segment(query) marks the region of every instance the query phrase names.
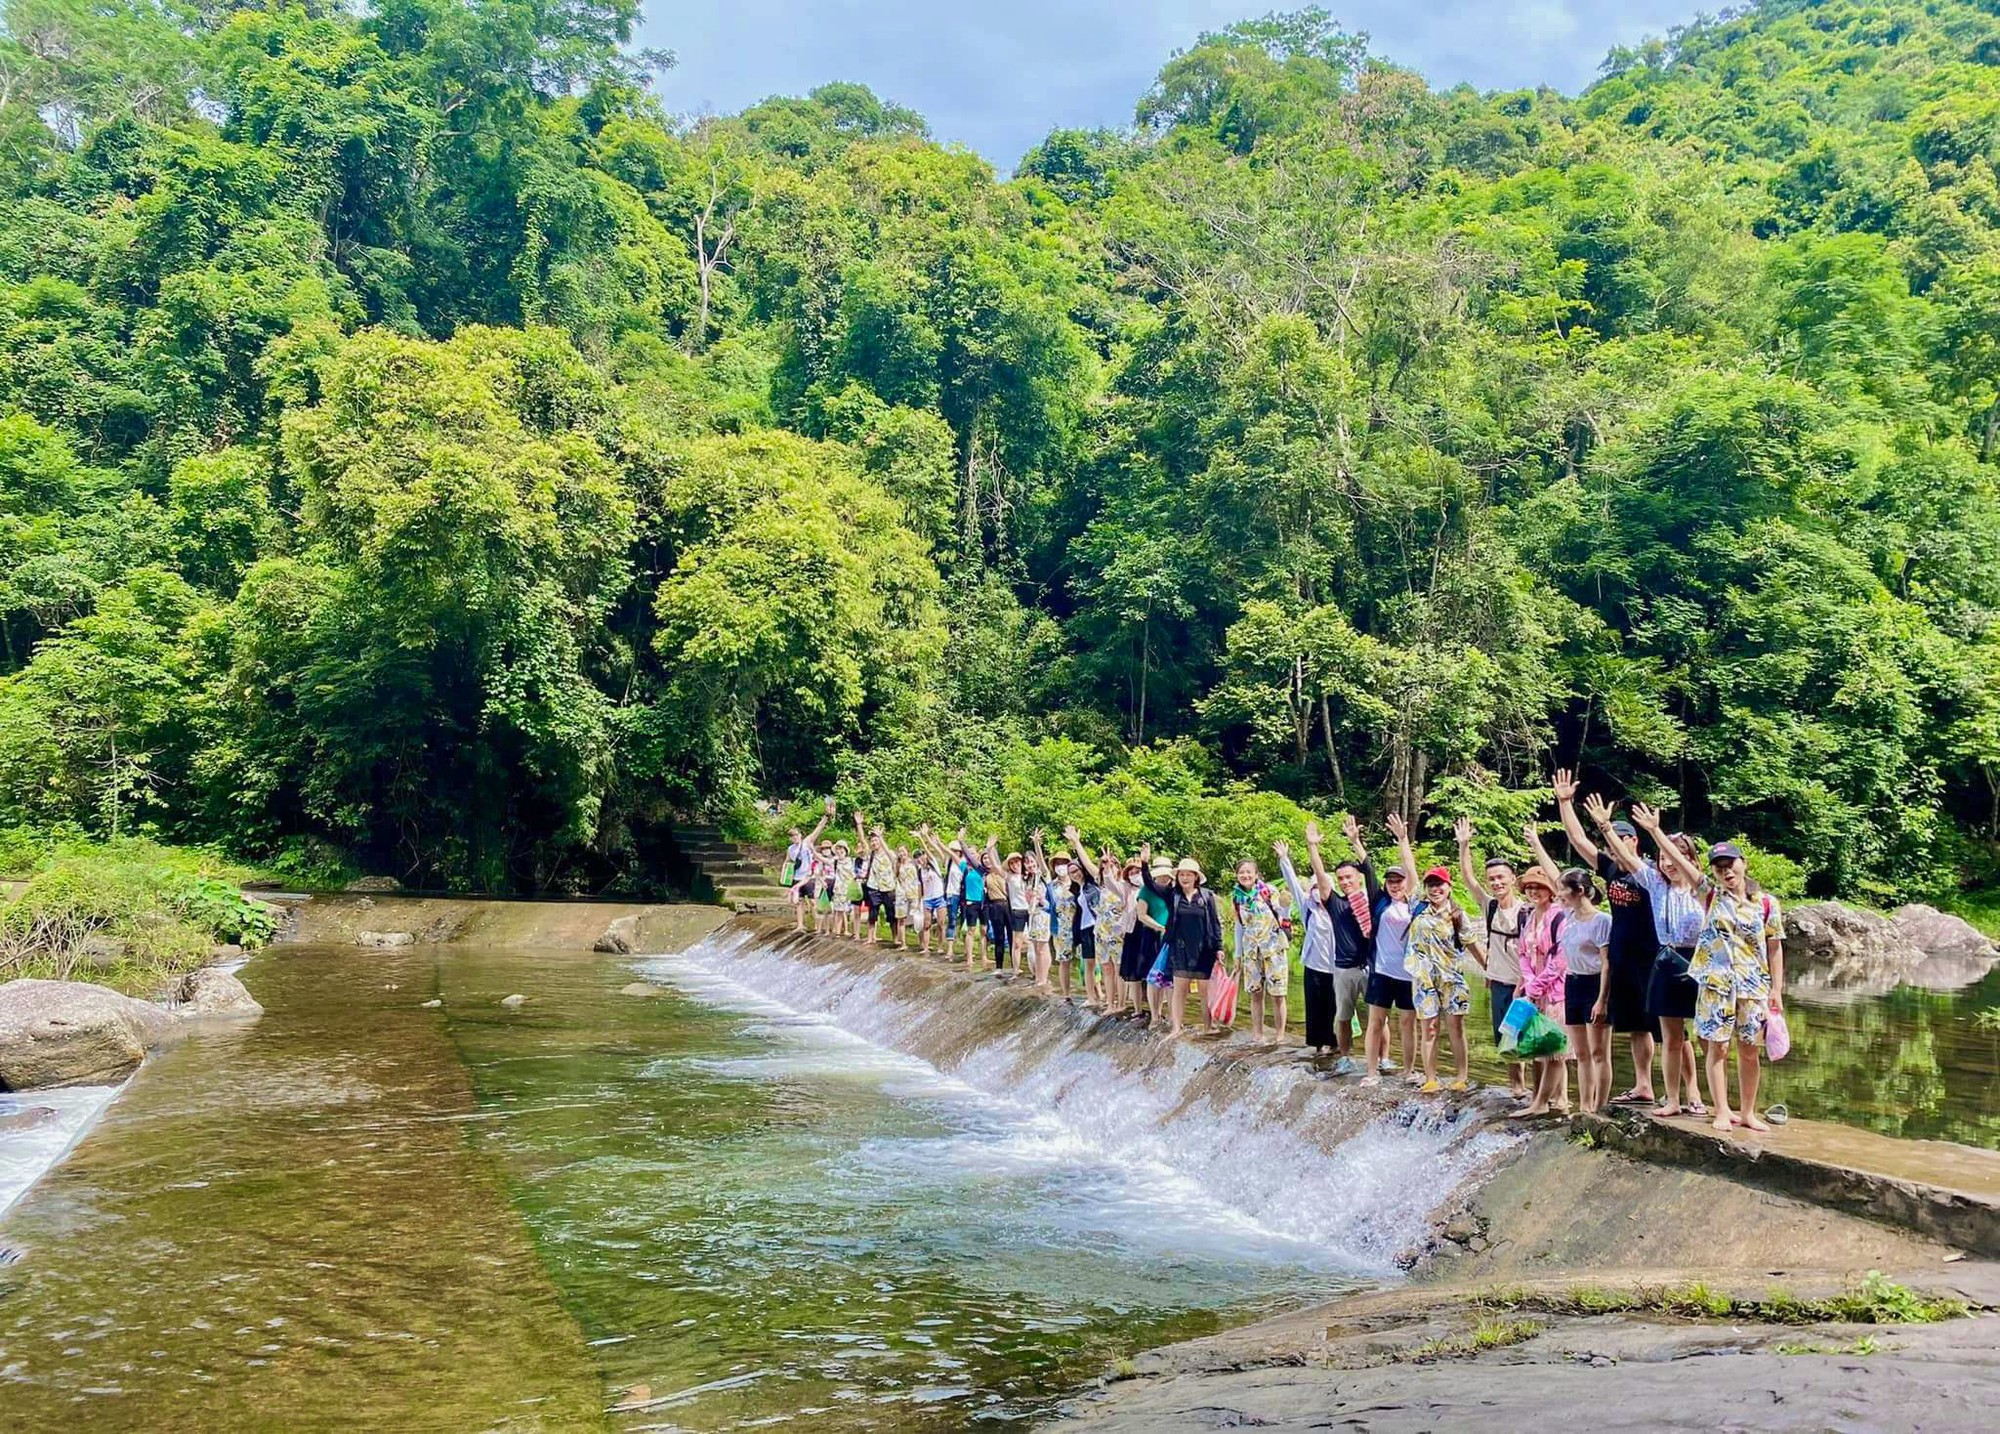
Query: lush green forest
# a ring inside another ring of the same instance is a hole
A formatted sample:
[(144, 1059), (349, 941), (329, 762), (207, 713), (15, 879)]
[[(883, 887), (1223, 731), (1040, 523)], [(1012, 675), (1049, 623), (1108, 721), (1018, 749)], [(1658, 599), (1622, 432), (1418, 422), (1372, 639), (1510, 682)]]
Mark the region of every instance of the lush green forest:
[(1495, 839), (1533, 810), (1553, 760), (1754, 844), (1801, 884), (1874, 900), (1994, 884), (2000, 759), (2000, 0), (1764, 0), (1610, 57), (1587, 93), (1436, 91), (1316, 10), (1241, 23), (1165, 60), (1125, 130), (1051, 133), (1004, 182), (977, 155), (933, 142), (921, 117), (849, 82), (699, 121), (666, 114), (647, 81), (670, 57), (633, 50), (634, 0), (4, 0), (0, 95), (0, 828), (207, 843), (300, 872), (347, 862), (427, 883), (569, 889), (646, 881), (667, 820), (830, 791), (894, 820), (1078, 821), (1092, 837), (1218, 846), (1315, 811), (1474, 813)]

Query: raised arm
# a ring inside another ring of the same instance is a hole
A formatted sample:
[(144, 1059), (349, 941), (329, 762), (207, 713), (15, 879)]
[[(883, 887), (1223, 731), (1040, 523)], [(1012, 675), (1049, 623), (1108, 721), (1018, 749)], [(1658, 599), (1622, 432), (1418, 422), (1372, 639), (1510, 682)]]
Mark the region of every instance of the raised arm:
[(1454, 825), (1461, 875), (1469, 891), (1482, 909), (1492, 904), (1493, 898), (1480, 879), (1484, 872), (1476, 863), (1472, 849), (1472, 827), (1469, 818), (1460, 815)]
[(1348, 814), (1344, 819), (1344, 830), (1363, 876), (1366, 898), (1371, 906), (1380, 894), (1378, 880), (1366, 849), (1360, 825), (1352, 815)]
[(1692, 886), (1700, 884), (1703, 879), (1700, 869), (1683, 854), (1677, 845), (1662, 832), (1659, 812), (1648, 804), (1634, 803), (1631, 810), (1634, 824), (1651, 837), (1659, 854), (1660, 869), (1671, 878), (1677, 876)]
[(1050, 869), (1043, 852), (1043, 829), (1037, 826), (1030, 834), (1031, 845), (1036, 861), (1036, 869), (1040, 879), (1046, 881), (1051, 875)]
[(1547, 852), (1537, 828), (1532, 822), (1523, 827), (1523, 836), (1539, 868), (1548, 881), (1552, 891), (1559, 892), (1563, 889), (1560, 870)]
[(1558, 807), (1558, 814), (1568, 838), (1584, 866), (1594, 871), (1598, 866), (1599, 848), (1590, 838), (1577, 814), (1575, 803), (1578, 787), (1573, 774), (1569, 769), (1557, 769), (1553, 775), (1552, 784)]
[(1629, 873), (1637, 873), (1644, 864), (1635, 844), (1626, 840), (1612, 828), (1613, 808), (1594, 792), (1584, 797), (1584, 810), (1597, 830), (1604, 849), (1621, 869)]
[(1066, 825), (1063, 829), (1064, 840), (1079, 873), (1089, 873), (1090, 879), (1094, 881), (1098, 879), (1098, 871), (1088, 858), (1079, 830), (1073, 825)]
[(1334, 887), (1331, 877), (1324, 863), (1322, 852), (1322, 835), (1316, 821), (1308, 820), (1305, 833), (1310, 864), (1313, 872), (1315, 890), (1323, 904), (1330, 900)]
[(1406, 890), (1414, 894), (1422, 891), (1417, 864), (1410, 841), (1407, 824), (1400, 813), (1391, 812), (1385, 817), (1386, 823), (1397, 842), (1399, 861), (1406, 875)]
[(1304, 920), (1307, 914), (1307, 904), (1306, 895), (1292, 863), (1289, 844), (1281, 839), (1273, 842), (1273, 849), (1294, 908)]

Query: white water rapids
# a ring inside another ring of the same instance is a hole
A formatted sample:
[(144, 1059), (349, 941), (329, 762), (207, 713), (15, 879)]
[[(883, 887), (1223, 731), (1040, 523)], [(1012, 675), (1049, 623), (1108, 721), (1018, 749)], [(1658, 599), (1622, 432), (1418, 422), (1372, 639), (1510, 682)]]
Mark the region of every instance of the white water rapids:
[(729, 928), (676, 955), (643, 958), (636, 969), (700, 1001), (763, 1019), (785, 1038), (768, 1054), (709, 1065), (711, 1072), (753, 1080), (805, 1075), (870, 1079), (894, 1095), (959, 1107), (958, 1129), (948, 1140), (927, 1142), (912, 1155), (924, 1168), (899, 1172), (889, 1160), (877, 1174), (886, 1182), (935, 1175), (940, 1167), (960, 1166), (966, 1176), (1033, 1177), (1057, 1167), (1094, 1178), (1111, 1224), (1240, 1259), (1304, 1262), (1355, 1276), (1385, 1276), (1428, 1236), (1435, 1211), (1507, 1141), (1441, 1104), (1410, 1100), (1365, 1120), (1330, 1148), (1303, 1133), (1328, 1107), (1361, 1094), (1319, 1079), (1302, 1061), (1258, 1066), (1220, 1103), (1190, 1089), (1214, 1056), (1213, 1049), (1180, 1044), (1166, 1057), (1134, 1062), (1128, 1045), (1108, 1050), (1053, 1006), (1045, 1014), (1059, 1029), (1032, 1017), (981, 1041), (941, 1040), (945, 1008), (890, 993), (887, 965), (865, 970), (776, 950), (757, 932)]

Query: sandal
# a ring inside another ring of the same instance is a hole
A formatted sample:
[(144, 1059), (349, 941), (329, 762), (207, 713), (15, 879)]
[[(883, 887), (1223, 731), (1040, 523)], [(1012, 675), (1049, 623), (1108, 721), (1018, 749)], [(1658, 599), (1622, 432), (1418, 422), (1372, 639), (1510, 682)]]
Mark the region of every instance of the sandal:
[(1658, 1103), (1657, 1097), (1651, 1094), (1639, 1092), (1635, 1087), (1613, 1098), (1610, 1104), (1617, 1105), (1646, 1105)]
[(1781, 1102), (1767, 1108), (1764, 1113), (1764, 1118), (1767, 1123), (1773, 1126), (1785, 1125), (1790, 1117), (1787, 1106)]

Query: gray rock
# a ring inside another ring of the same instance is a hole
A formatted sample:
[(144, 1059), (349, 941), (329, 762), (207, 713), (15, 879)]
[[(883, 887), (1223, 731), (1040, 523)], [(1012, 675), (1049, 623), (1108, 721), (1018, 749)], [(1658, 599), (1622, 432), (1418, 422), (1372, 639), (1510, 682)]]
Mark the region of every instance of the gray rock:
[(374, 949), (389, 949), (410, 946), (416, 943), (414, 933), (403, 931), (380, 932), (376, 931), (361, 931), (356, 934), (355, 941), (358, 946)]
[(394, 877), (383, 875), (370, 875), (358, 879), (348, 884), (344, 889), (349, 892), (365, 893), (374, 892), (394, 892), (402, 890), (402, 883)]
[(175, 1024), (164, 1009), (92, 983), (18, 979), (0, 987), (0, 1090), (23, 1090), (49, 1086), (108, 1082), (121, 1078), (140, 1063), (147, 1050), (169, 1036)]
[(1964, 919), (1918, 902), (1900, 907), (1892, 914), (1890, 921), (1897, 934), (1930, 957), (1963, 958), (1991, 963), (2000, 959), (2000, 947)]
[(623, 955), (632, 953), (636, 950), (638, 923), (637, 915), (628, 915), (613, 920), (594, 944), (594, 951)]
[(1980, 980), (2000, 959), (2000, 949), (1967, 923), (1928, 906), (1910, 905), (1889, 916), (1835, 902), (1814, 902), (1789, 907), (1784, 914), (1787, 991), (1812, 999), (1834, 1002), (1884, 994), (1899, 986), (1916, 986), (1937, 991), (1956, 990)]
[(504, 1008), (516, 1009), (525, 1004), (526, 999), (524, 995), (516, 993), (503, 998), (498, 1004)]
[(234, 943), (222, 943), (214, 946), (211, 951), (211, 961), (218, 962), (238, 960), (244, 955), (244, 949), (241, 945)]
[(642, 981), (634, 981), (620, 988), (619, 994), (632, 997), (645, 998), (656, 997), (661, 994), (661, 988), (650, 983)]
[(175, 1013), (183, 1017), (223, 1019), (255, 1019), (263, 1014), (263, 1009), (234, 975), (214, 967), (205, 967), (184, 977), (176, 994)]

